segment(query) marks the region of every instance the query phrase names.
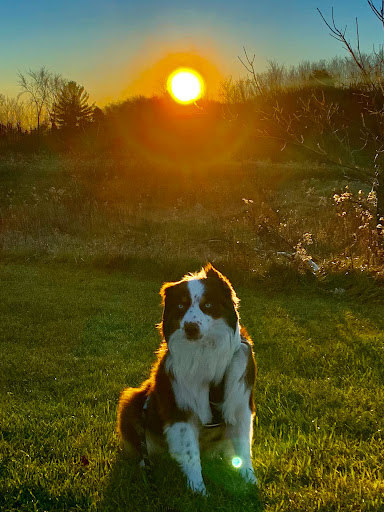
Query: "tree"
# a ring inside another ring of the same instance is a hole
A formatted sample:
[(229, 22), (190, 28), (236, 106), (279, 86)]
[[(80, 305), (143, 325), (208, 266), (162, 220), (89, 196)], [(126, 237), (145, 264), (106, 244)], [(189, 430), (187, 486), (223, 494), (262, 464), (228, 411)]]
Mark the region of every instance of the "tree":
[(89, 95), (82, 86), (73, 81), (69, 81), (62, 86), (53, 109), (53, 120), (60, 127), (72, 131), (84, 126), (92, 120), (95, 107), (94, 104), (88, 106)]
[[(384, 51), (381, 45), (379, 50), (374, 50), (372, 55), (367, 55), (361, 52), (358, 21), (356, 17), (356, 42), (354, 46), (346, 37), (346, 28), (340, 29), (336, 24), (332, 8), (331, 21), (327, 21), (322, 12), (318, 9), (319, 14), (330, 31), (330, 35), (342, 44), (357, 68), (360, 80), (360, 102), (363, 106), (360, 128), (361, 136), (365, 146), (370, 146), (374, 149), (372, 185), (376, 192), (377, 200), (377, 217), (380, 219), (384, 217), (384, 111), (383, 107), (384, 97)], [(376, 7), (372, 0), (367, 0), (369, 7), (384, 28), (384, 0), (380, 2), (380, 6)]]
[(14, 126), (19, 125), (25, 128), (28, 124), (30, 120), (28, 117), (29, 112), (28, 111), (29, 105), (26, 105), (17, 98), (13, 98), (4, 96), (5, 95), (0, 94), (0, 123), (3, 125), (10, 125)]
[(319, 68), (321, 69), (313, 69), (309, 77), (309, 81), (315, 85), (320, 84), (318, 85), (329, 86), (334, 86), (335, 81), (333, 76), (324, 68)]
[(35, 111), (38, 137), (40, 136), (40, 126), (43, 120), (47, 119), (48, 121), (59, 90), (62, 86), (64, 81), (60, 74), (54, 74), (49, 71), (43, 66), (39, 69), (34, 71), (30, 70), (25, 74), (18, 72), (19, 84), (22, 90), (19, 96), (26, 94), (29, 96), (30, 103), (34, 106)]
[[(254, 91), (258, 92), (258, 98), (264, 97), (269, 101), (262, 104), (270, 110), (257, 112), (267, 127), (256, 136), (276, 139), (282, 142), (284, 149), (287, 144), (304, 150), (323, 161), (343, 167), (347, 177), (368, 183), (376, 193), (377, 203), (376, 213), (379, 220), (384, 217), (384, 50), (383, 45), (368, 55), (361, 51), (358, 21), (356, 18), (356, 40), (354, 44), (347, 38), (346, 28), (340, 29), (336, 24), (332, 8), (331, 20), (327, 21), (322, 12), (318, 10), (332, 37), (339, 41), (348, 52), (348, 56), (344, 61), (347, 73), (346, 80), (342, 81), (325, 66), (308, 68), (307, 97), (304, 90), (299, 92), (297, 105), (292, 107), (277, 102), (283, 98), (269, 98), (266, 94), (261, 75), (255, 72), (254, 57), (250, 58), (244, 49), (245, 59), (240, 59), (248, 72)], [(330, 91), (337, 81), (342, 84), (341, 90), (345, 99), (352, 93), (355, 107), (352, 110), (350, 102), (344, 110), (340, 102), (341, 95), (334, 94)], [(372, 0), (367, 0), (369, 8), (384, 27), (384, 0), (380, 0), (380, 6), (376, 7)]]

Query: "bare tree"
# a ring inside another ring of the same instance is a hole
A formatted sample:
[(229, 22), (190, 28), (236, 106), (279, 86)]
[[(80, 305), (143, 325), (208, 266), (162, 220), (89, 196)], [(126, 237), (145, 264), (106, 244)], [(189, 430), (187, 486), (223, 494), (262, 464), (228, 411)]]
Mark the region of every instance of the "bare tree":
[[(341, 28), (336, 24), (333, 8), (329, 22), (318, 8), (319, 14), (330, 31), (330, 35), (342, 44), (357, 68), (360, 76), (360, 91), (359, 100), (363, 107), (360, 129), (361, 137), (365, 145), (371, 145), (374, 149), (374, 158), (373, 165), (374, 169), (373, 184), (377, 197), (377, 214), (380, 219), (384, 216), (384, 110), (383, 106), (384, 96), (384, 53), (382, 44), (378, 50), (373, 49), (373, 56), (368, 56), (361, 51), (358, 18), (355, 22), (356, 30), (354, 45), (346, 36), (347, 27)], [(384, 28), (384, 0), (380, 1), (378, 8), (372, 0), (367, 0), (368, 6)]]
[[(325, 161), (343, 167), (347, 178), (357, 179), (371, 184), (377, 196), (377, 215), (379, 219), (384, 217), (384, 49), (382, 44), (370, 54), (363, 53), (361, 46), (358, 19), (355, 23), (355, 39), (353, 43), (347, 37), (347, 27), (340, 28), (336, 23), (333, 8), (329, 21), (318, 8), (321, 17), (328, 28), (331, 36), (341, 43), (347, 52), (348, 57), (341, 62), (337, 59), (332, 62), (335, 73), (329, 73), (325, 63), (317, 63), (317, 68), (306, 62), (296, 70), (289, 70), (270, 62), (269, 69), (262, 74), (255, 72), (254, 61), (244, 49), (245, 58), (239, 58), (247, 71), (256, 97), (267, 99), (262, 106), (269, 105), (269, 111), (258, 111), (259, 117), (265, 121), (266, 128), (256, 136), (280, 139), (284, 147), (288, 143), (313, 154)], [(286, 87), (288, 83), (294, 84), (294, 79), (299, 75), (302, 83), (327, 86), (337, 83), (343, 86), (353, 86), (360, 117), (341, 109), (337, 101), (330, 101), (321, 89), (317, 88), (308, 96), (299, 97), (295, 112), (279, 104), (279, 92), (281, 84)], [(369, 8), (384, 27), (384, 0), (380, 1), (378, 6), (371, 0), (367, 0)], [(371, 165), (365, 167), (357, 157), (363, 150), (372, 157)], [(234, 98), (233, 86), (230, 91)], [(249, 85), (247, 91), (253, 91)], [(308, 135), (303, 132), (304, 126)], [(325, 77), (328, 83), (323, 83)]]
[[(235, 98), (237, 90), (243, 88), (245, 83), (247, 93), (246, 98), (255, 100), (255, 112), (261, 121), (252, 135), (256, 138), (262, 138), (273, 139), (281, 142), (281, 151), (288, 145), (296, 147), (321, 160), (347, 169), (354, 174), (357, 168), (354, 156), (355, 152), (350, 145), (347, 122), (340, 123), (342, 116), (339, 106), (334, 102), (328, 102), (322, 89), (316, 86), (325, 84), (316, 78), (320, 73), (328, 79), (334, 78), (326, 71), (325, 61), (320, 61), (314, 65), (309, 62), (303, 62), (296, 71), (293, 67), (289, 70), (273, 61), (269, 61), (268, 69), (261, 73), (256, 72), (254, 64), (254, 57), (251, 59), (244, 48), (245, 59), (239, 58), (250, 76), (248, 80), (231, 84), (231, 88), (224, 90), (226, 99)], [(281, 93), (285, 91), (313, 85), (315, 81), (315, 86), (311, 92), (308, 88), (307, 94), (297, 94), (297, 104), (287, 105)], [(333, 147), (337, 147), (344, 158), (340, 158), (340, 154), (335, 154)]]
[(29, 99), (35, 110), (38, 138), (40, 135), (40, 128), (43, 120), (50, 120), (51, 113), (59, 91), (65, 82), (61, 75), (52, 73), (43, 66), (37, 70), (30, 70), (25, 74), (18, 72), (18, 83), (22, 90), (19, 96), (28, 95)]
[(238, 56), (238, 58), (249, 74), (251, 75), (253, 84), (257, 92), (262, 96), (263, 94), (263, 90), (259, 82), (259, 78), (258, 75), (255, 70), (254, 64), (255, 58), (255, 54), (254, 54), (251, 59), (248, 54), (245, 47), (243, 47), (244, 54), (245, 58), (245, 60), (244, 60)]
[(31, 104), (23, 102), (17, 96), (16, 98), (5, 96), (0, 93), (0, 124), (7, 126), (18, 126), (22, 129), (31, 129), (34, 124), (34, 115), (31, 111)]

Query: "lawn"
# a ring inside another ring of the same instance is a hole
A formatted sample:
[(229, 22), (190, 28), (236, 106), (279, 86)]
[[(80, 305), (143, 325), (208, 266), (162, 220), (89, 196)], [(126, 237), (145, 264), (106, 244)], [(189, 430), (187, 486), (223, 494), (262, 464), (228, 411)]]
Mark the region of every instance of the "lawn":
[(5, 511), (185, 511), (204, 510), (241, 511), (383, 510), (384, 404), (384, 345), (382, 301), (364, 301), (346, 293), (336, 294), (317, 287), (298, 285), (293, 289), (267, 289), (261, 283), (238, 284), (235, 277), (229, 275), (241, 299), (241, 316), (254, 340), (259, 371), (256, 392), (257, 415), (255, 419), (254, 464), (260, 484), (258, 490), (243, 485), (235, 471), (219, 461), (204, 461), (203, 470), (210, 496), (206, 500), (186, 492), (182, 476), (170, 460), (161, 461), (151, 474), (130, 466), (121, 454), (115, 430), (116, 408), (119, 393), (125, 385), (137, 385), (147, 374), (159, 341), (155, 326), (161, 315), (158, 292), (163, 281), (177, 277), (163, 270), (147, 272), (127, 262), (125, 269), (46, 260), (38, 262), (4, 261), (0, 267), (0, 428), (0, 510)]

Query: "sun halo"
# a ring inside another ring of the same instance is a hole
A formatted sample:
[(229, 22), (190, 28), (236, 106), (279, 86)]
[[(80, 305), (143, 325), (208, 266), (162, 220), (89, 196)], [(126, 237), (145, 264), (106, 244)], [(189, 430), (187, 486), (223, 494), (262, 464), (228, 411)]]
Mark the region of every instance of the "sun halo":
[(167, 89), (175, 101), (184, 104), (188, 104), (200, 99), (204, 92), (204, 82), (201, 76), (195, 70), (187, 68), (179, 68), (170, 75), (167, 82)]

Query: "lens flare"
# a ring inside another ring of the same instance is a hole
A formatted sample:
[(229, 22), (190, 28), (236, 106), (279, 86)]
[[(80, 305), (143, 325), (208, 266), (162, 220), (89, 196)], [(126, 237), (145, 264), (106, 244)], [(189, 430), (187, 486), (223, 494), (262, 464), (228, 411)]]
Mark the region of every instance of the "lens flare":
[(234, 457), (232, 460), (232, 465), (236, 468), (240, 468), (242, 464), (242, 461), (240, 457)]
[(195, 70), (187, 68), (179, 68), (170, 75), (167, 82), (167, 88), (172, 97), (178, 102), (184, 104), (188, 104), (200, 99), (204, 92), (204, 82), (201, 76)]

